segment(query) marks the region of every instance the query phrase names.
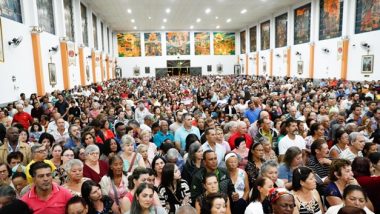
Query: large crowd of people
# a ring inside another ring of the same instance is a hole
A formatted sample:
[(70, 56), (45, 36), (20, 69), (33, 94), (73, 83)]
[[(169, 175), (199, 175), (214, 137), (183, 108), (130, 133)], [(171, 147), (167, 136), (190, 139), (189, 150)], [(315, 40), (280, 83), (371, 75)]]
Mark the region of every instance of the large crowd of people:
[(20, 94), (20, 99), (0, 109), (0, 213), (73, 214), (101, 214), (105, 213), (142, 214), (224, 214), (297, 213), (301, 214), (338, 213), (380, 213), (380, 113), (380, 80), (374, 81), (356, 82), (333, 79), (314, 80), (310, 79), (233, 76), (175, 76), (158, 79), (148, 78), (117, 79), (82, 87), (48, 93), (43, 96)]

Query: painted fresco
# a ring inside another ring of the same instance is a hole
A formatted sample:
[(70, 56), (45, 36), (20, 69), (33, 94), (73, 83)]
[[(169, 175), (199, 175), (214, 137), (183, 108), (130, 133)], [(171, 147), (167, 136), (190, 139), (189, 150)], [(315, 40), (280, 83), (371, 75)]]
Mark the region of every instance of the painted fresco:
[(245, 54), (246, 52), (246, 31), (242, 31), (241, 33), (240, 31), (240, 54)]
[(157, 32), (153, 32), (151, 33), (144, 33), (145, 51), (145, 56), (162, 56), (162, 50), (161, 37), (161, 33)]
[(250, 33), (249, 32), (250, 38), (250, 52), (256, 52), (257, 50), (257, 27), (255, 26), (249, 29)]
[(208, 32), (195, 32), (194, 35), (195, 55), (210, 55), (210, 33)]
[(275, 18), (275, 47), (278, 48), (282, 47), (287, 46), (287, 32), (288, 14), (286, 13), (284, 14), (279, 16)]
[(261, 28), (261, 50), (265, 50), (270, 49), (270, 22), (268, 19), (268, 21), (261, 23), (260, 30)]
[(118, 35), (117, 33), (118, 49), (118, 53), (119, 57), (137, 57), (141, 56), (140, 37), (140, 33), (119, 33)]
[(309, 42), (310, 40), (310, 34), (311, 14), (311, 4), (308, 4), (296, 9), (295, 8), (294, 19), (294, 43), (295, 45)]
[(20, 0), (0, 0), (0, 16), (10, 19), (17, 22), (22, 23), (22, 16)]
[(214, 37), (214, 55), (235, 55), (235, 33), (233, 32), (215, 32), (213, 33)]
[(356, 18), (355, 29), (355, 33), (359, 33), (368, 32), (380, 29), (380, 0), (357, 0), (356, 3), (357, 3), (356, 8)]
[(319, 38), (320, 40), (329, 39), (333, 38), (340, 37), (342, 33), (342, 29), (343, 9), (343, 2), (340, 2), (340, 0), (320, 0), (320, 21)]
[(190, 55), (190, 41), (189, 32), (167, 32), (166, 35), (166, 39), (167, 55)]

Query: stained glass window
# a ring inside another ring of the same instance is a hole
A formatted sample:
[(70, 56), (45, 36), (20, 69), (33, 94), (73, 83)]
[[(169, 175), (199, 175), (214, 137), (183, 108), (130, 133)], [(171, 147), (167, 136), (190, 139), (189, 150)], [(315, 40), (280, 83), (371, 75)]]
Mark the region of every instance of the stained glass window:
[(94, 44), (94, 47), (97, 51), (98, 49), (98, 43), (97, 28), (97, 19), (95, 15), (96, 14), (92, 14), (93, 31)]
[(73, 16), (74, 18), (73, 12), (72, 1), (70, 0), (64, 0), (64, 13), (65, 21), (66, 35), (69, 39), (70, 41), (74, 41), (74, 25)]
[(88, 29), (87, 25), (88, 27), (87, 16), (87, 11), (86, 7), (82, 4), (81, 5), (81, 24), (82, 36), (83, 44), (87, 46), (88, 46)]
[(37, 0), (37, 4), (38, 20), (39, 26), (43, 28), (43, 30), (52, 34), (55, 34), (54, 16), (53, 7), (53, 1), (49, 0)]

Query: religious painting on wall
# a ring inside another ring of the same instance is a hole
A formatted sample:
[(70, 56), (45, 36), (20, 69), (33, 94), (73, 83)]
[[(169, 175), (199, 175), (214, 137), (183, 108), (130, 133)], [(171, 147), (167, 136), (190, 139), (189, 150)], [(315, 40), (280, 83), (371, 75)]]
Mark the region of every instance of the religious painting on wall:
[(43, 30), (52, 34), (55, 34), (54, 18), (53, 9), (53, 2), (50, 0), (37, 0), (37, 4), (38, 22), (39, 26), (43, 28)]
[(22, 23), (22, 17), (20, 0), (0, 0), (0, 16), (10, 19), (17, 22)]
[(262, 23), (261, 24), (260, 28), (261, 30), (261, 50), (265, 50), (270, 49), (270, 20), (267, 21)]
[(304, 66), (303, 61), (297, 61), (297, 72), (300, 76), (301, 75), (303, 74)]
[(275, 19), (275, 47), (278, 48), (282, 47), (287, 46), (287, 31), (288, 15), (286, 12), (285, 14), (278, 16)]
[(152, 32), (150, 33), (144, 33), (145, 52), (145, 56), (162, 56), (162, 52), (161, 37), (161, 33), (157, 32)]
[(1, 18), (0, 20), (0, 62), (4, 62), (4, 53), (3, 40), (2, 31), (2, 27)]
[(210, 33), (208, 32), (196, 32), (195, 31), (194, 36), (195, 55), (210, 55)]
[(52, 87), (54, 87), (57, 83), (56, 71), (56, 67), (55, 63), (48, 63), (48, 68), (49, 78), (49, 82)]
[(214, 55), (235, 55), (235, 33), (233, 32), (215, 32), (213, 33), (214, 39)]
[(88, 46), (88, 28), (87, 15), (87, 11), (86, 7), (82, 4), (80, 4), (81, 8), (81, 25), (83, 44), (86, 46)]
[(340, 37), (342, 33), (343, 8), (343, 1), (337, 0), (320, 0), (320, 23), (319, 36), (319, 40), (331, 39), (332, 38)]
[(361, 73), (365, 74), (372, 73), (373, 73), (374, 61), (374, 55), (363, 55), (362, 58), (362, 69)]
[(140, 39), (140, 33), (119, 33), (118, 35), (117, 33), (118, 49), (118, 53), (119, 57), (137, 57), (141, 56)]
[(245, 54), (246, 52), (246, 31), (242, 31), (241, 33), (240, 31), (240, 54)]
[(92, 13), (92, 20), (93, 30), (92, 34), (93, 32), (94, 46), (95, 50), (98, 50), (99, 49), (98, 44), (98, 40), (97, 25), (97, 18), (94, 13), (93, 15)]
[(356, 3), (356, 10), (355, 29), (355, 33), (361, 33), (368, 32), (380, 29), (380, 0), (357, 0)]
[(249, 29), (250, 41), (250, 52), (256, 52), (257, 50), (257, 27), (255, 26)]
[(311, 5), (310, 3), (308, 4), (303, 6), (296, 9), (295, 8), (294, 17), (294, 43), (295, 45), (309, 42), (310, 40), (311, 10)]
[(166, 41), (167, 55), (190, 55), (190, 36), (189, 32), (167, 32), (166, 35)]

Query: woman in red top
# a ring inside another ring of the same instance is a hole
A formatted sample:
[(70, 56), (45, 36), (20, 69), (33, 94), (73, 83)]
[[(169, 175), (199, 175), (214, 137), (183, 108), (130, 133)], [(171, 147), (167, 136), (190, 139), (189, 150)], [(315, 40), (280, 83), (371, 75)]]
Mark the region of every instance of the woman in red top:
[(102, 119), (101, 121), (100, 119), (101, 128), (101, 132), (102, 130), (105, 140), (111, 139), (116, 137), (115, 136), (113, 132), (109, 129), (109, 123), (107, 119)]
[(100, 151), (98, 146), (96, 145), (88, 145), (85, 150), (85, 154), (86, 158), (85, 159), (85, 163), (83, 169), (83, 176), (89, 178), (97, 183), (99, 183), (102, 177), (107, 174), (109, 168), (107, 163), (103, 161), (99, 160)]
[(354, 176), (365, 191), (367, 194), (370, 202), (372, 202), (373, 207), (372, 209), (371, 204), (367, 205), (369, 209), (373, 210), (374, 207), (374, 213), (380, 213), (380, 193), (379, 195), (380, 187), (380, 176), (371, 176), (371, 167), (370, 160), (366, 158), (362, 157), (356, 157), (352, 163), (352, 170), (354, 174)]

